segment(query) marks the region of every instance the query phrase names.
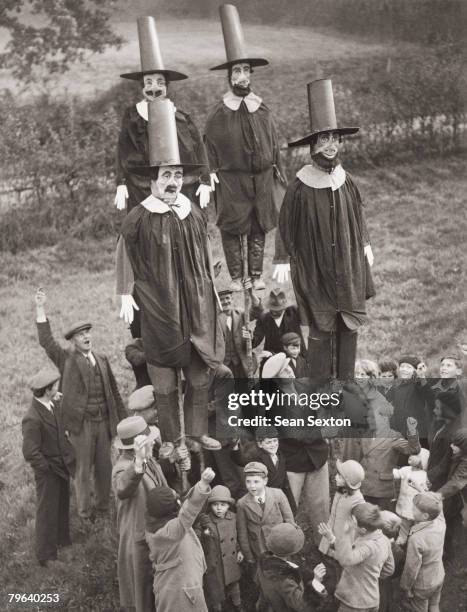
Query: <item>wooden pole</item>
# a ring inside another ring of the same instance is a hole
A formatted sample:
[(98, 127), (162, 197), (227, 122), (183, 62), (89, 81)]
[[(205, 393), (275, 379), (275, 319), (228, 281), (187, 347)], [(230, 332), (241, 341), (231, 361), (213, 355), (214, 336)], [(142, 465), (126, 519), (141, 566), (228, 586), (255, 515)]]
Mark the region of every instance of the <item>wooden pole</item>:
[[(249, 276), (248, 271), (248, 238), (246, 234), (240, 235), (241, 245), (242, 263), (243, 281), (247, 280)], [(244, 324), (249, 332), (251, 298), (249, 289), (244, 288)], [(246, 340), (246, 348), (248, 368), (247, 374), (249, 379), (253, 379), (253, 370), (252, 347), (251, 337)]]
[[(182, 389), (182, 382), (181, 369), (177, 368), (176, 372), (177, 380), (178, 402), (178, 414), (180, 431), (179, 446), (182, 449), (186, 449), (186, 439), (184, 415), (184, 401)], [(188, 490), (188, 480), (187, 473), (191, 468), (191, 459), (188, 454), (188, 458), (180, 464), (182, 480), (182, 486), (184, 492)]]

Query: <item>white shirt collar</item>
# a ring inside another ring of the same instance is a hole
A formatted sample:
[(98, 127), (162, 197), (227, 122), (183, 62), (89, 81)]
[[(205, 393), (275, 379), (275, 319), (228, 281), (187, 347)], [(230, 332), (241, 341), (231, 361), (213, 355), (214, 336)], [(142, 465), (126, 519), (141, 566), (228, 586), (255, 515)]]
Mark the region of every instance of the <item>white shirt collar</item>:
[(181, 220), (185, 219), (191, 212), (191, 203), (189, 199), (180, 192), (177, 196), (175, 203), (175, 205), (170, 207), (162, 201), (151, 194), (151, 195), (141, 202), (141, 205), (145, 207), (149, 212), (162, 214), (173, 210)]
[(41, 398), (36, 398), (36, 400), (42, 404), (48, 411), (53, 413), (52, 404), (50, 401), (46, 401)]
[(266, 491), (264, 491), (263, 495), (259, 496), (256, 496), (255, 494), (254, 498), (257, 503), (259, 503), (259, 499), (261, 499), (263, 504), (264, 502), (265, 504)]
[(261, 98), (252, 92), (250, 92), (247, 96), (243, 97), (238, 96), (234, 94), (230, 89), (223, 97), (223, 101), (224, 105), (231, 110), (236, 111), (238, 110), (241, 104), (242, 100), (244, 100), (248, 110), (251, 113), (257, 111), (260, 106), (262, 102)]
[(96, 364), (96, 360), (94, 356), (91, 351), (86, 352), (88, 353), (82, 353), (85, 358), (88, 359), (92, 366), (95, 366)]
[[(148, 102), (145, 98), (136, 104), (136, 109), (139, 115), (146, 121), (148, 121)], [(176, 112), (176, 108), (173, 104), (174, 113)]]
[(281, 324), (285, 313), (285, 310), (278, 318), (274, 318), (274, 321), (278, 328)]
[(340, 164), (330, 173), (324, 171), (312, 164), (308, 164), (299, 170), (296, 175), (299, 180), (306, 185), (313, 188), (320, 189), (330, 188), (334, 191), (340, 188), (344, 184), (346, 177), (345, 171)]

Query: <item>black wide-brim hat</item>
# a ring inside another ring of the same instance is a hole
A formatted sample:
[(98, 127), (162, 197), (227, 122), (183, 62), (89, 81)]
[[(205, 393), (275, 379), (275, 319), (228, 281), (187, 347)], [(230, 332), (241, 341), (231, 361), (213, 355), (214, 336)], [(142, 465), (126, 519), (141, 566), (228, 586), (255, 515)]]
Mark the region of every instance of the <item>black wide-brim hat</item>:
[(227, 70), (233, 66), (237, 64), (244, 64), (242, 63), (249, 64), (252, 68), (256, 67), (269, 65), (269, 61), (263, 58), (239, 58), (241, 59), (236, 59), (224, 62), (224, 63), (214, 67), (210, 68), (211, 71), (220, 70)]
[(337, 123), (331, 79), (319, 79), (307, 84), (309, 112), (311, 131), (305, 136), (297, 140), (287, 143), (289, 147), (303, 146), (312, 143), (319, 134), (329, 132), (333, 132), (342, 135), (351, 135), (357, 133), (360, 128), (356, 126), (339, 126)]
[(172, 162), (162, 162), (154, 165), (143, 166), (139, 166), (131, 167), (131, 172), (140, 176), (147, 176), (151, 177), (157, 174), (158, 169), (162, 166), (177, 166), (183, 168), (185, 174), (192, 174), (206, 167), (201, 164), (187, 164)]
[(120, 77), (131, 80), (138, 81), (142, 80), (144, 76), (152, 74), (163, 74), (168, 81), (178, 81), (183, 80), (188, 78), (188, 76), (180, 72), (168, 69), (151, 69), (151, 70), (135, 72), (121, 74)]

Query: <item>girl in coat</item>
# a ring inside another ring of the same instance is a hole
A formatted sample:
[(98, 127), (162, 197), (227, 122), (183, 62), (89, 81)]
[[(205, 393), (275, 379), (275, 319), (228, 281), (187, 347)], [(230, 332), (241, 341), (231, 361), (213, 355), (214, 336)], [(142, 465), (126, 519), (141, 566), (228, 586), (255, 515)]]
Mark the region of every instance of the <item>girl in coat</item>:
[(208, 499), (209, 512), (200, 516), (201, 533), (200, 538), (206, 558), (207, 569), (204, 579), (204, 588), (208, 606), (210, 610), (220, 612), (226, 599), (230, 598), (235, 610), (242, 611), (239, 582), (241, 574), (240, 565), (243, 559), (243, 555), (238, 547), (237, 539), (236, 516), (230, 509), (235, 503), (227, 487), (219, 485), (212, 489)]
[(189, 492), (180, 510), (173, 490), (168, 487), (161, 487), (148, 493), (146, 508), (146, 538), (154, 571), (154, 593), (157, 612), (208, 612), (203, 591), (203, 575), (206, 569), (205, 556), (200, 542), (192, 526), (203, 507), (211, 491), (210, 484), (216, 475), (211, 468), (206, 468), (203, 472), (200, 480)]

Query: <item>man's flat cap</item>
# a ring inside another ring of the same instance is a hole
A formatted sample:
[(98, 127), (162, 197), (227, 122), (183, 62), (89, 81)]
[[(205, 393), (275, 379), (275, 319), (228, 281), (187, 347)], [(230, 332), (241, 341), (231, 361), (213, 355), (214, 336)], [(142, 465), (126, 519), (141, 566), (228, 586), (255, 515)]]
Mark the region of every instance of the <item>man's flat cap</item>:
[(55, 382), (60, 379), (60, 374), (58, 370), (53, 368), (47, 368), (41, 370), (31, 377), (29, 381), (29, 387), (32, 391), (42, 389), (49, 386)]
[(85, 322), (81, 321), (76, 323), (75, 323), (66, 331), (64, 336), (66, 340), (70, 340), (73, 336), (74, 335), (82, 331), (91, 329), (93, 325), (89, 322)]

